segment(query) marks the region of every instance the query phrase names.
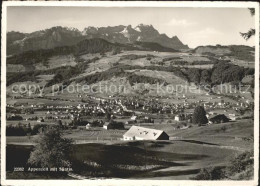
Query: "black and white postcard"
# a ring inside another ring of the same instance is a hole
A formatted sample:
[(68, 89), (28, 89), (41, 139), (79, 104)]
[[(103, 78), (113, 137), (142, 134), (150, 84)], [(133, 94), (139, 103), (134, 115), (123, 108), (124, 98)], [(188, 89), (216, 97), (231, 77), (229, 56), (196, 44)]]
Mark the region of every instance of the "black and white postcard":
[(121, 1), (37, 2), (6, 2), (2, 3), (1, 82), (1, 185), (8, 185), (168, 185), (239, 185), (256, 186), (258, 181), (259, 133), (259, 4), (255, 2), (138, 2)]

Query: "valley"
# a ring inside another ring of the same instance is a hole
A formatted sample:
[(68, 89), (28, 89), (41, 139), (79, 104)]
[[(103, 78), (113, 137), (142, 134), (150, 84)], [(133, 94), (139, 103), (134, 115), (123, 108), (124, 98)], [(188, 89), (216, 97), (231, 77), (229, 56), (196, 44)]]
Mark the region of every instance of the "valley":
[[(8, 45), (9, 55), (7, 59), (6, 115), (7, 119), (6, 125), (7, 157), (7, 177), (17, 179), (19, 175), (27, 173), (12, 172), (14, 167), (28, 167), (27, 161), (31, 152), (39, 137), (48, 126), (57, 126), (61, 128), (65, 139), (73, 139), (73, 173), (90, 178), (144, 179), (193, 179), (204, 168), (229, 166), (231, 158), (243, 152), (252, 151), (254, 142), (253, 138), (254, 128), (254, 48), (245, 46), (234, 45), (230, 46), (201, 46), (190, 50), (187, 45), (182, 44), (177, 37), (170, 38), (160, 33), (151, 26), (140, 25), (134, 28), (121, 26), (116, 27), (98, 28), (87, 27), (82, 33), (77, 30), (59, 27), (55, 27), (45, 31), (10, 37), (11, 41)], [(132, 126), (136, 126), (163, 131), (169, 136), (169, 140), (139, 140), (127, 141), (122, 137)], [(195, 109), (200, 106), (204, 108), (207, 122), (201, 123), (193, 123)], [(28, 173), (33, 178), (37, 179), (51, 175), (38, 173)], [(74, 39), (64, 40), (65, 34), (72, 34)], [(66, 174), (62, 173), (57, 177), (72, 179)], [(53, 41), (45, 45), (45, 39)], [(15, 161), (19, 152), (21, 156)], [(19, 40), (13, 41), (17, 36)], [(165, 39), (169, 44), (164, 44)]]

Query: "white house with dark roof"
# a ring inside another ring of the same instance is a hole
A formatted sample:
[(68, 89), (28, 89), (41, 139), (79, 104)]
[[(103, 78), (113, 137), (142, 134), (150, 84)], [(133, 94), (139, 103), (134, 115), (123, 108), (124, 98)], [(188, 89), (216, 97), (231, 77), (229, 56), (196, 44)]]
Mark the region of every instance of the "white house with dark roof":
[(176, 115), (174, 120), (177, 121), (183, 121), (185, 118), (183, 114), (179, 114), (177, 115)]
[(134, 115), (129, 119), (134, 120), (138, 119), (137, 118), (137, 117), (138, 116)]
[(136, 126), (132, 126), (123, 136), (123, 140), (169, 140), (169, 137), (164, 131), (155, 129), (147, 128)]
[(103, 126), (104, 130), (105, 128), (106, 130), (111, 129), (111, 123), (107, 122), (105, 122)]

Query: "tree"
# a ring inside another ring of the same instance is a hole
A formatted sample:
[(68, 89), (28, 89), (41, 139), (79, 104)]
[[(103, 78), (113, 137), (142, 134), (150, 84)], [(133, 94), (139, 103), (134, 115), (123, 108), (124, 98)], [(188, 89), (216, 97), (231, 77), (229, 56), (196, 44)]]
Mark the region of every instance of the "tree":
[(234, 174), (246, 172), (248, 171), (249, 173), (249, 175), (245, 175), (252, 178), (253, 176), (253, 172), (255, 171), (249, 171), (254, 169), (254, 154), (252, 150), (251, 151), (247, 151), (237, 155), (233, 158), (230, 161), (230, 165), (231, 166), (227, 167), (227, 174), (230, 176), (234, 175)]
[(28, 160), (28, 163), (32, 165), (43, 167), (70, 167), (71, 165), (70, 158), (70, 154), (72, 150), (72, 140), (70, 139), (63, 138), (62, 135), (60, 127), (48, 127), (40, 134), (38, 139), (37, 142), (38, 142), (33, 151), (32, 151)]
[[(255, 35), (255, 29), (253, 29), (251, 28), (248, 32), (244, 33), (240, 33), (243, 38), (247, 40), (251, 38), (251, 37)], [(253, 8), (249, 8), (249, 9), (251, 16), (254, 16), (255, 14), (255, 9)]]
[(62, 122), (63, 121), (59, 120), (58, 119), (57, 124), (59, 127), (62, 127)]
[(106, 121), (110, 121), (111, 119), (111, 114), (108, 112), (106, 112)]
[(199, 180), (218, 180), (225, 179), (226, 177), (224, 169), (221, 167), (207, 167), (209, 168), (204, 168), (200, 170), (200, 172), (192, 179)]
[[(240, 33), (243, 38), (247, 40), (251, 38), (251, 37), (255, 35), (255, 29), (252, 29), (252, 28), (246, 33)], [(255, 14), (255, 9), (253, 8), (249, 8), (249, 9), (251, 16), (254, 16)], [(251, 95), (253, 99), (254, 97), (254, 92), (251, 92)], [(252, 83), (254, 87), (254, 82), (252, 82)]]
[(200, 124), (205, 124), (209, 121), (208, 120), (206, 116), (206, 113), (203, 106), (199, 106), (194, 109), (194, 110), (192, 122), (195, 124), (197, 124), (202, 125)]

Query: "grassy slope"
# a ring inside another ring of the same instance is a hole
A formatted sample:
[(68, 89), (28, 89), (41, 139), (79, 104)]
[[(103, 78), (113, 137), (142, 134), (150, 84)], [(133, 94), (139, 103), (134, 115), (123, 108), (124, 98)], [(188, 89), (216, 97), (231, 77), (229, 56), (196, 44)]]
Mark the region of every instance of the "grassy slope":
[[(180, 175), (186, 179), (199, 171), (200, 167), (206, 167), (210, 165), (225, 165), (228, 161), (229, 156), (235, 153), (235, 150), (221, 149), (217, 151), (213, 148), (196, 144), (187, 144), (179, 141), (173, 142), (166, 141), (164, 142), (135, 142), (111, 144), (109, 145), (95, 143), (89, 144), (76, 145), (74, 148), (73, 153), (74, 160), (78, 162), (85, 162), (85, 168), (74, 167), (74, 170), (82, 175), (87, 176), (98, 168), (95, 166), (90, 166), (90, 162), (95, 163), (97, 165), (102, 165), (102, 169), (100, 169), (100, 173), (96, 173), (97, 175), (106, 172), (105, 177), (136, 178), (163, 179), (177, 179), (181, 178)], [(24, 166), (29, 156), (29, 150), (27, 146), (22, 152), (21, 150), (22, 146), (12, 146), (7, 146), (8, 152), (8, 170), (11, 171), (13, 166)], [(39, 173), (35, 176), (36, 180), (43, 173)], [(15, 177), (14, 173), (12, 174), (8, 174), (8, 177)], [(19, 159), (16, 155), (19, 149)]]
[[(202, 127), (193, 127), (187, 130), (173, 130), (172, 124), (151, 125), (150, 128), (159, 128), (165, 130), (172, 137), (182, 137), (182, 139), (167, 141), (150, 141), (145, 142), (139, 141), (132, 142), (116, 141), (110, 141), (110, 138), (121, 137), (125, 130), (100, 130), (100, 129), (88, 131), (84, 130), (80, 130), (67, 133), (66, 136), (77, 140), (87, 140), (93, 143), (79, 144), (75, 146), (73, 157), (78, 161), (95, 162), (103, 167), (100, 171), (104, 174), (109, 177), (133, 178), (137, 179), (141, 178), (158, 179), (189, 179), (199, 172), (199, 168), (214, 166), (224, 166), (228, 165), (230, 158), (243, 151), (251, 149), (253, 144), (252, 140), (246, 141), (241, 138), (246, 137), (251, 137), (253, 130), (253, 123), (249, 120), (242, 120), (233, 123), (219, 124)], [(95, 166), (86, 165), (88, 169), (77, 170), (81, 175), (88, 176), (90, 170), (97, 170)], [(8, 156), (12, 162), (10, 165), (21, 165), (22, 162), (12, 160), (16, 154), (13, 149)], [(16, 140), (29, 142), (28, 137), (19, 137)], [(220, 130), (224, 125), (228, 129), (224, 132)], [(102, 137), (109, 141), (100, 141)], [(19, 150), (20, 157), (24, 154)], [(16, 175), (10, 174), (10, 178)], [(6, 140), (10, 141), (11, 137)], [(97, 137), (99, 137), (99, 141), (97, 141)], [(25, 162), (26, 157), (23, 157)]]

